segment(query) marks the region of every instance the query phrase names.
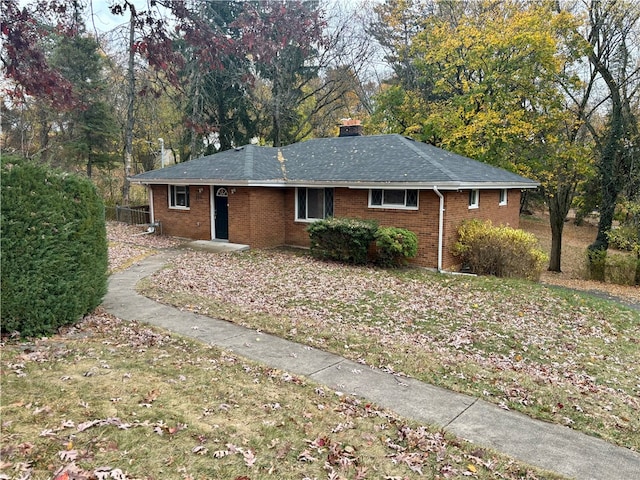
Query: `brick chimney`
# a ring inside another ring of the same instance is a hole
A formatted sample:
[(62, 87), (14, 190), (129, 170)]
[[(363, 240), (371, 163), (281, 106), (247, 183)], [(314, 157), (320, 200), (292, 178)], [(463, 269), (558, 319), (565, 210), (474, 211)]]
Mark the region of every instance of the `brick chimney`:
[(348, 118), (346, 119), (342, 119), (340, 127), (339, 137), (358, 136), (363, 136), (363, 127), (359, 120)]

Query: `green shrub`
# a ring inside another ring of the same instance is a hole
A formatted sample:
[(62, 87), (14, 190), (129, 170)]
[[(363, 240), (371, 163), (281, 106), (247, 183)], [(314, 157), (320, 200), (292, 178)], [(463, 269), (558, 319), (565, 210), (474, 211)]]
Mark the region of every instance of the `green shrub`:
[(588, 279), (603, 282), (605, 281), (605, 275), (607, 254), (607, 250), (603, 249), (587, 249), (586, 262), (586, 268)]
[(367, 264), (369, 247), (374, 239), (377, 226), (377, 222), (354, 219), (338, 218), (330, 218), (312, 223), (307, 229), (311, 242), (311, 252), (314, 257), (325, 259), (330, 259), (347, 263), (358, 264)]
[(408, 258), (413, 258), (417, 255), (418, 247), (418, 241), (415, 233), (405, 229), (390, 227), (386, 227), (377, 229), (375, 236), (377, 251), (376, 262), (380, 265), (386, 267), (393, 267), (406, 264)]
[(62, 325), (73, 324), (100, 304), (107, 288), (108, 256), (103, 204), (90, 181), (18, 159), (4, 157), (1, 165), (2, 185), (0, 226), (1, 232), (2, 332), (17, 332), (26, 337), (52, 334)]
[(632, 251), (640, 245), (639, 230), (637, 226), (633, 225), (623, 225), (619, 227), (611, 229), (607, 234), (611, 246), (620, 250)]
[(586, 272), (586, 279), (622, 285), (639, 285), (640, 259), (636, 254), (618, 254), (609, 252), (606, 250), (587, 250), (585, 261), (587, 267)]
[(532, 234), (505, 226), (494, 227), (490, 221), (484, 222), (474, 219), (462, 223), (458, 230), (459, 240), (454, 246), (452, 253), (461, 259), (463, 265), (468, 266), (473, 273), (484, 275), (494, 275), (500, 277), (515, 277), (538, 280), (544, 265), (548, 260), (547, 255), (540, 249), (536, 237)]
[(609, 254), (606, 259), (605, 272), (605, 278), (607, 282), (622, 285), (636, 285), (636, 271), (638, 267), (639, 259), (631, 255)]

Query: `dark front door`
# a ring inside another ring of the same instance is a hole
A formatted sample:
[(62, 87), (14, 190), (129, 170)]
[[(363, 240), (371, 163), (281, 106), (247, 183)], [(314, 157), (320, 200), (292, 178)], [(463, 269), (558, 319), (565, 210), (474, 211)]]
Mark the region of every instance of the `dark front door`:
[(228, 188), (216, 186), (214, 189), (214, 207), (215, 229), (215, 239), (228, 240)]

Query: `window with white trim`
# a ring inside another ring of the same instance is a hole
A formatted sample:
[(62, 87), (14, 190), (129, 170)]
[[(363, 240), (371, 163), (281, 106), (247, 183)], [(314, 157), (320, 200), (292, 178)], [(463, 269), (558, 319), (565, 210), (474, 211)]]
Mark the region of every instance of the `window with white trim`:
[(181, 185), (169, 185), (169, 204), (170, 208), (183, 209), (189, 209), (190, 206), (189, 201), (189, 186)]
[(333, 216), (334, 189), (330, 188), (296, 188), (296, 220), (305, 221), (310, 221), (321, 220)]
[(468, 203), (469, 209), (479, 208), (479, 190), (477, 189), (473, 189), (469, 191), (469, 201)]
[(507, 193), (507, 189), (501, 189), (500, 192), (499, 200), (499, 204), (500, 206), (507, 205), (507, 200), (508, 198)]
[(418, 190), (414, 189), (399, 190), (397, 189), (371, 189), (369, 192), (369, 208), (383, 208), (406, 209), (418, 209)]

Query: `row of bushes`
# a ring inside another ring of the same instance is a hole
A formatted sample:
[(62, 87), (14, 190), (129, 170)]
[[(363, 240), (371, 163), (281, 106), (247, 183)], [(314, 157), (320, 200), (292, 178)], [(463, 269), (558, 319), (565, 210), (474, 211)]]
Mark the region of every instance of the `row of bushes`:
[[(416, 234), (408, 230), (394, 227), (379, 227), (376, 221), (340, 218), (330, 218), (311, 224), (307, 229), (310, 236), (312, 255), (317, 258), (334, 260), (352, 264), (365, 264), (371, 261), (383, 267), (395, 267), (406, 264), (407, 260), (416, 256), (418, 245)], [(375, 249), (370, 248), (375, 241)]]
[[(408, 260), (417, 254), (417, 236), (412, 232), (405, 229), (390, 227), (381, 228), (375, 221), (338, 218), (330, 218), (311, 224), (307, 229), (311, 242), (311, 254), (318, 258), (327, 259), (353, 264), (364, 264), (372, 262), (384, 267), (394, 267), (406, 264)], [(452, 251), (472, 273), (505, 277), (516, 277), (538, 280), (548, 256), (539, 248), (537, 238), (529, 233), (504, 226), (495, 227), (488, 221), (471, 220), (463, 223), (458, 231), (459, 239)]]

